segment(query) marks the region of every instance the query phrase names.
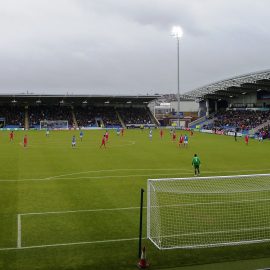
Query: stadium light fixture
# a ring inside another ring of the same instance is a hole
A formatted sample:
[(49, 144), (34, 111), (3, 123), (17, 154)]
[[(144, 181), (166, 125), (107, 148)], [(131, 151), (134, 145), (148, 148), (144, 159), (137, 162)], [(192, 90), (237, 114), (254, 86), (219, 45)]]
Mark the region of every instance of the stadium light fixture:
[(247, 94), (247, 92), (242, 92), (242, 96), (243, 95)]
[(219, 98), (218, 101), (221, 101), (223, 99)]
[(233, 98), (233, 96), (231, 95), (228, 97)]
[(13, 99), (11, 102), (14, 104), (17, 103), (17, 100)]
[(183, 31), (181, 27), (179, 26), (173, 26), (172, 29), (171, 34), (175, 39), (176, 37), (177, 43), (177, 110), (178, 126), (180, 126), (180, 73), (180, 67), (179, 69), (180, 60), (179, 47), (180, 39), (183, 35)]
[(262, 89), (257, 89), (257, 93), (258, 92), (262, 91)]
[(58, 103), (63, 104), (64, 104), (64, 100), (63, 99)]
[(85, 100), (81, 103), (83, 104), (87, 104), (88, 102), (89, 101)]
[(172, 29), (171, 33), (173, 37), (180, 38), (183, 36), (183, 31), (181, 27), (179, 26), (173, 26)]
[(37, 104), (41, 104), (42, 102), (39, 98), (36, 102)]
[(128, 104), (129, 104), (133, 103), (130, 101), (125, 102)]
[(110, 101), (106, 101), (103, 103), (108, 104), (110, 103)]

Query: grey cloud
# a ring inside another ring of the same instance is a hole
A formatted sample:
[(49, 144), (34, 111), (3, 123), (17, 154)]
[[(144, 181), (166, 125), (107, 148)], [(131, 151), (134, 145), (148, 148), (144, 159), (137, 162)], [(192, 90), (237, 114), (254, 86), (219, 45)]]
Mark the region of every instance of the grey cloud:
[(269, 38), (268, 31), (270, 24), (268, 13), (270, 2), (266, 0), (255, 1), (251, 0), (125, 0), (59, 0), (55, 1), (35, 0), (0, 0), (0, 92), (16, 91), (20, 92), (28, 90), (32, 92), (62, 93), (66, 92), (96, 94), (125, 94), (168, 93), (176, 91), (176, 43), (170, 35), (171, 25), (181, 25), (185, 32), (180, 44), (181, 90), (183, 92), (213, 81), (234, 75), (268, 68), (269, 64), (268, 48)]

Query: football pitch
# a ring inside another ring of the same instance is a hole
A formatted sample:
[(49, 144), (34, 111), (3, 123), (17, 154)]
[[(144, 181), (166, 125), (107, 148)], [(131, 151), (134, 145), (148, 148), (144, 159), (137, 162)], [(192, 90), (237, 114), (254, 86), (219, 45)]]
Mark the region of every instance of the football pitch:
[[(9, 141), (8, 132), (0, 132), (1, 155), (0, 190), (0, 269), (113, 269), (136, 269), (138, 247), (140, 188), (146, 189), (148, 178), (166, 178), (191, 177), (194, 173), (190, 161), (196, 152), (201, 159), (201, 176), (251, 174), (270, 173), (269, 158), (270, 142), (266, 141), (261, 143), (251, 139), (247, 147), (241, 137), (236, 143), (232, 137), (195, 133), (189, 140), (189, 148), (179, 148), (177, 142), (172, 142), (169, 131), (165, 131), (164, 138), (160, 139), (158, 130), (154, 130), (152, 142), (148, 137), (148, 130), (126, 130), (123, 136), (117, 136), (115, 131), (109, 131), (109, 141), (106, 149), (99, 149), (104, 131), (84, 131), (83, 141), (79, 137), (79, 131), (51, 131), (49, 137), (45, 137), (45, 131), (17, 131), (13, 142)], [(172, 250), (160, 251), (146, 239), (146, 209), (144, 209), (143, 240), (152, 269), (195, 269), (187, 266), (253, 259), (270, 258), (269, 243), (187, 250)], [(22, 143), (24, 134), (28, 134), (29, 144), (25, 149)], [(71, 147), (72, 135), (76, 135), (77, 143), (75, 148)], [(248, 263), (243, 269), (256, 269), (254, 265)], [(182, 133), (178, 130), (177, 137)]]

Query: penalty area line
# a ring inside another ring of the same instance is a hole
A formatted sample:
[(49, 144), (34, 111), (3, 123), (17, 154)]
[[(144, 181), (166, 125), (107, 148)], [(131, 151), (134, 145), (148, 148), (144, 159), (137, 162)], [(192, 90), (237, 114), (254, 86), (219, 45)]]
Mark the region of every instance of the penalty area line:
[[(120, 208), (108, 208), (86, 209), (73, 210), (59, 211), (54, 211), (42, 212), (24, 213), (18, 214), (21, 216), (39, 215), (43, 215), (58, 214), (76, 213), (85, 212), (99, 212), (112, 211), (116, 211), (133, 210), (137, 210), (141, 208), (139, 207), (124, 207)], [(146, 208), (145, 206), (144, 208)]]
[[(61, 243), (53, 244), (41, 245), (25, 246), (19, 247), (21, 248), (16, 247), (4, 248), (0, 248), (0, 251), (20, 250), (33, 249), (43, 248), (56, 247), (69, 246), (82, 245), (86, 245), (108, 243), (113, 243), (129, 241), (137, 241), (140, 239), (138, 238), (125, 238), (121, 239), (114, 239), (106, 240), (88, 241), (79, 242)], [(147, 238), (141, 238), (145, 240)]]

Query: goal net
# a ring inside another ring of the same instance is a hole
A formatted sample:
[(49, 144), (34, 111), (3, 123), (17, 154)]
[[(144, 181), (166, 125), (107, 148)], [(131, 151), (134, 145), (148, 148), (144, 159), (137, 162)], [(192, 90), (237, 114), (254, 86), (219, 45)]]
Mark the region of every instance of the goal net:
[(258, 175), (221, 176), (207, 177), (201, 177), (170, 179), (148, 179), (148, 185), (147, 210), (147, 237), (160, 249), (191, 248), (245, 244), (270, 241), (270, 174), (262, 174)]
[(40, 129), (51, 129), (49, 130), (56, 129), (68, 129), (68, 121), (66, 120), (43, 120), (45, 121), (40, 121)]

